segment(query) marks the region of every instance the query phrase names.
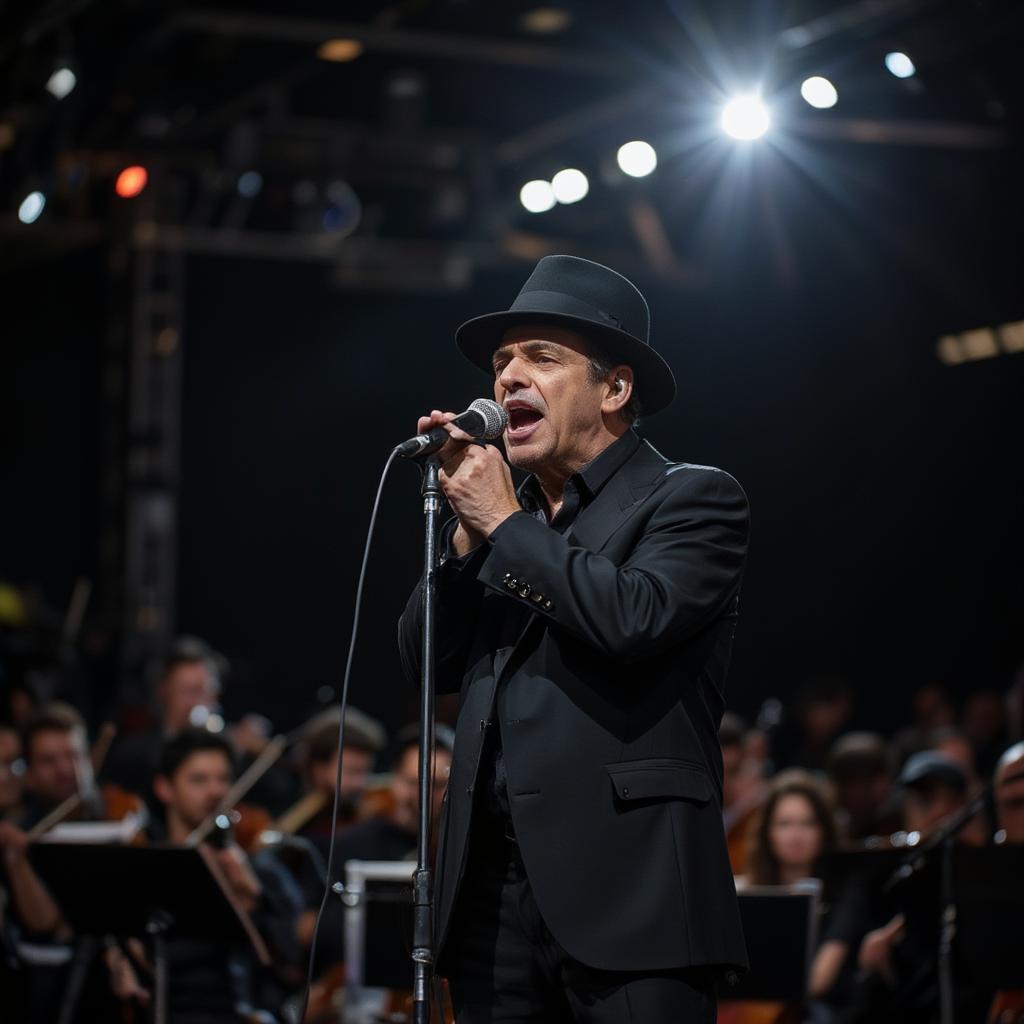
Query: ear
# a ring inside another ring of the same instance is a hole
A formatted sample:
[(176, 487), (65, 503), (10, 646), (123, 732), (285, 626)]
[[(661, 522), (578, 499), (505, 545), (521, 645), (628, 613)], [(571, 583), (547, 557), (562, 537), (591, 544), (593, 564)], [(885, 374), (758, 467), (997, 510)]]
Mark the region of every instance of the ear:
[(173, 797), (173, 791), (170, 783), (166, 776), (162, 775), (158, 775), (154, 778), (153, 785), (153, 790), (154, 794), (161, 803), (166, 805), (170, 803)]
[(627, 405), (633, 393), (634, 376), (632, 368), (625, 364), (614, 367), (605, 382), (606, 393), (601, 406), (603, 413), (608, 414), (617, 413)]

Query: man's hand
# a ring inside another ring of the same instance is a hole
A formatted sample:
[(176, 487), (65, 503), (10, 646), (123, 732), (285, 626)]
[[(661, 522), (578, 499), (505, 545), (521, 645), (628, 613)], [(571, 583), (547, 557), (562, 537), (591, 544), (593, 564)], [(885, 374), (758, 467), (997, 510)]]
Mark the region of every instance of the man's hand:
[[(445, 494), (469, 540), (479, 543), (486, 538), (505, 520), (520, 509), (509, 468), (500, 451), (492, 446), (469, 445), (456, 452), (442, 464), (440, 478)], [(455, 546), (459, 549), (459, 538), (455, 537)]]
[(896, 979), (892, 963), (892, 948), (904, 937), (904, 915), (898, 914), (886, 925), (868, 933), (863, 940), (858, 954), (858, 965), (861, 969), (881, 975), (891, 985), (895, 985)]
[(473, 437), (451, 424), (457, 413), (434, 410), (429, 417), (420, 417), (416, 429), (422, 433), (442, 424), (451, 437), (436, 455), (441, 464), (440, 480), (445, 494), (460, 522), (453, 536), (453, 546), (457, 555), (464, 555), (478, 546), (509, 516), (520, 509), (508, 466), (497, 448), (472, 444)]
[(224, 848), (215, 850), (215, 856), (220, 867), (240, 904), (247, 913), (252, 913), (258, 904), (262, 893), (262, 887), (251, 866), (247, 857), (240, 847), (233, 843)]
[(9, 864), (21, 859), (25, 856), (28, 844), (27, 834), (9, 822), (0, 822), (0, 850)]

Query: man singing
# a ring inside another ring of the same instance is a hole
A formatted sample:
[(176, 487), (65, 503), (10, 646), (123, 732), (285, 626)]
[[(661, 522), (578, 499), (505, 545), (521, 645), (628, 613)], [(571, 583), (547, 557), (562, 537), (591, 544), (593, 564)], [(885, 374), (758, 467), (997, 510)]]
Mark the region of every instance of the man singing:
[[(452, 437), (441, 451), (441, 482), (455, 517), (444, 529), (438, 584), (437, 689), (460, 694), (460, 708), (438, 858), (436, 938), (440, 972), (448, 976), (458, 1024), (583, 1021), (587, 1024), (709, 1024), (715, 1020), (716, 976), (745, 965), (746, 957), (722, 825), (722, 764), (717, 738), (748, 534), (747, 498), (735, 480), (718, 469), (667, 460), (632, 430), (639, 410), (653, 414), (673, 401), (676, 386), (670, 368), (649, 345), (649, 311), (642, 294), (623, 276), (587, 260), (555, 255), (541, 260), (510, 309), (463, 323), (455, 338), (463, 354), (493, 376), (495, 397), (510, 416), (504, 438), (509, 463), (530, 475), (517, 491), (499, 449), (475, 444), (440, 410), (418, 420), (420, 432), (444, 423)], [(418, 587), (400, 620), (400, 645), (407, 674), (418, 679), (421, 619)]]

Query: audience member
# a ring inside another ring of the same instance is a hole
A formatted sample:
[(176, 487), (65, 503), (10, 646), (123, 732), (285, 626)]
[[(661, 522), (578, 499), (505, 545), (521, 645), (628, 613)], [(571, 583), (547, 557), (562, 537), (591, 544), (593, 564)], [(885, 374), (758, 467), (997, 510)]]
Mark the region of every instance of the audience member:
[(994, 777), (994, 795), (998, 829), (995, 840), (999, 843), (1016, 844), (1024, 843), (1024, 740), (1008, 748), (997, 762)]
[(900, 828), (901, 812), (898, 801), (892, 791), (892, 758), (884, 739), (879, 734), (867, 732), (850, 732), (835, 741), (826, 760), (826, 771), (836, 793), (837, 815), (844, 837), (849, 840), (857, 840), (876, 835), (888, 835)]

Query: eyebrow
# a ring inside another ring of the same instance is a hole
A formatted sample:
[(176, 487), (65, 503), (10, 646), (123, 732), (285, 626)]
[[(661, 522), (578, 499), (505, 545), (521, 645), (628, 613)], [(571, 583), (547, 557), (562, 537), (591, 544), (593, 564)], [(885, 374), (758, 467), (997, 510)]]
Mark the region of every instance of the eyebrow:
[[(523, 350), (530, 355), (534, 355), (542, 351), (553, 351), (556, 347), (560, 347), (556, 343), (543, 340), (537, 340), (533, 341), (517, 343), (521, 345)], [(511, 346), (504, 346), (496, 350), (492, 358), (492, 364), (496, 364), (501, 358), (510, 356), (511, 350)]]

